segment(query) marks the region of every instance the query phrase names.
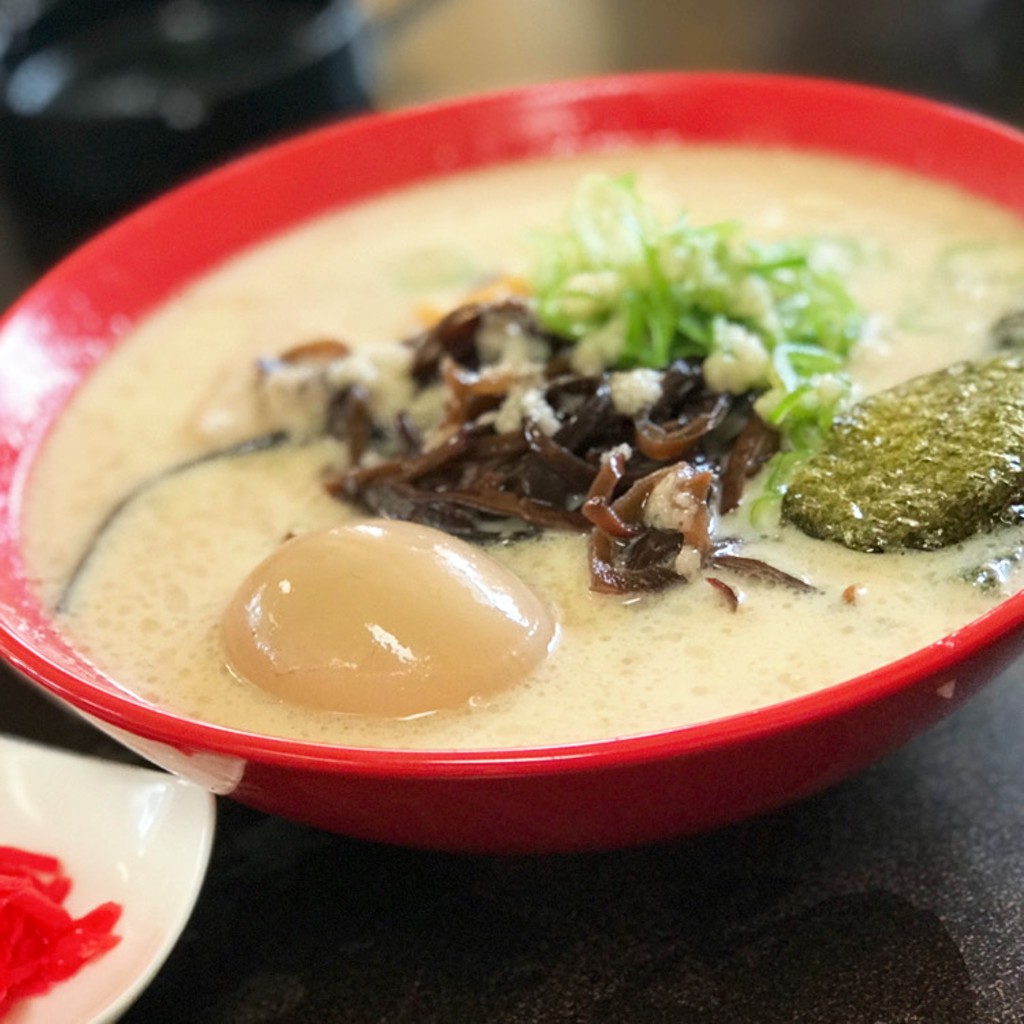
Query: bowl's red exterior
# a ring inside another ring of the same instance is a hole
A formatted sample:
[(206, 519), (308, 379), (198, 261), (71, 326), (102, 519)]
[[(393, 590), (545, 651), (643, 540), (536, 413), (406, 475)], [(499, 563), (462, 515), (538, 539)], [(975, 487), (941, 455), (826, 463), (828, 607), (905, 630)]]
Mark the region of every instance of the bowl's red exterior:
[(25, 579), (19, 548), (21, 497), (35, 452), (67, 397), (132, 323), (186, 282), (234, 252), (330, 207), (438, 174), (537, 155), (668, 139), (792, 145), (882, 161), (952, 182), (1024, 214), (1024, 136), (1007, 127), (930, 102), (871, 88), (798, 78), (723, 74), (655, 74), (556, 84), (340, 123), (264, 150), (170, 193), (92, 241), (51, 272), (9, 312), (0, 329), (0, 653), (23, 674), (152, 760), (253, 806), (336, 831), (372, 839), (454, 850), (525, 852), (613, 847), (703, 830), (768, 810), (832, 784), (884, 755), (958, 705), (1021, 652), (1024, 596), (1014, 596), (981, 620), (891, 666), (814, 695), (732, 718), (652, 735), (548, 749), (467, 752), (406, 752), (327, 747), (231, 732), (144, 706), (97, 673), (58, 636)]

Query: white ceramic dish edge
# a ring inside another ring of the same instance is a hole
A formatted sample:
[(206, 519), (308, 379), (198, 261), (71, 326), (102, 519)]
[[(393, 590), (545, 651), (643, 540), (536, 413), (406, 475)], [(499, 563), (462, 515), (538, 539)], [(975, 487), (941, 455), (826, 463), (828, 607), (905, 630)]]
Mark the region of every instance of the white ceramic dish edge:
[(201, 890), (212, 849), (216, 816), (215, 796), (200, 787), (160, 771), (115, 763), (42, 746), (25, 740), (0, 736), (0, 843), (57, 856), (74, 882), (66, 904), (75, 917), (110, 899), (120, 903), (124, 909), (115, 931), (123, 937), (116, 947), (43, 995), (17, 1003), (3, 1024), (109, 1024), (123, 1015), (161, 968), (185, 927)]

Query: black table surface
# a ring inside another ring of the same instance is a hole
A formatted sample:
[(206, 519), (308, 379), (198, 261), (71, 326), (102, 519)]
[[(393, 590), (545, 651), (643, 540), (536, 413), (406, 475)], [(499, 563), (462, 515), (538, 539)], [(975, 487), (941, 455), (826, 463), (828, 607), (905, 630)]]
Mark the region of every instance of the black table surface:
[[(1019, 1024), (1024, 1021), (1024, 693), (1024, 664), (1005, 673), (968, 705), (885, 761), (822, 795), (766, 817), (713, 833), (633, 850), (565, 856), (499, 857), (440, 854), (369, 844), (288, 823), (220, 798), (214, 851), (203, 889), (183, 937), (150, 987), (124, 1018), (127, 1023), (264, 1024), (540, 1024)], [(0, 668), (0, 731), (102, 756), (131, 760), (131, 755)], [(0, 307), (28, 283), (38, 268), (24, 258), (0, 199)]]

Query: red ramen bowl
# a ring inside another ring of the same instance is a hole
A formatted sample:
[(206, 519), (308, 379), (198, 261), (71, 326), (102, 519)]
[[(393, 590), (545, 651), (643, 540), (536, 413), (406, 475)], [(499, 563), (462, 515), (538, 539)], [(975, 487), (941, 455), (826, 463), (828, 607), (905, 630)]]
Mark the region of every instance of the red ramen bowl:
[(242, 249), (330, 208), (445, 173), (548, 154), (670, 139), (784, 145), (877, 161), (952, 183), (1024, 215), (1024, 135), (971, 114), (884, 90), (815, 80), (730, 74), (652, 74), (542, 86), (343, 122), (265, 149), (181, 187), (119, 223), (63, 261), (12, 308), (0, 327), (0, 650), (14, 669), (105, 731), (160, 766), (256, 808), (347, 835), (428, 848), (469, 851), (534, 852), (610, 848), (693, 833), (756, 815), (822, 789), (874, 762), (963, 703), (1016, 655), (1024, 641), (1024, 595), (1015, 596), (948, 637), (875, 671), (808, 696), (711, 722), (620, 739), (537, 748), (472, 751), (368, 749), (297, 742), (214, 726), (144, 703), (97, 670), (63, 637), (27, 582), (20, 544), (23, 493), (38, 450), (69, 398), (133, 324), (186, 283)]

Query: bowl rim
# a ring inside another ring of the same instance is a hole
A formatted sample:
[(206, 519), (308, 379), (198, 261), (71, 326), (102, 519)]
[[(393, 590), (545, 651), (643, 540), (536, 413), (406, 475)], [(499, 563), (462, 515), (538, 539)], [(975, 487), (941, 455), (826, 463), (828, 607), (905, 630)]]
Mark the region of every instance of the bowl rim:
[[(419, 146), (440, 124), (459, 129), (519, 122), (475, 143), (469, 154), (439, 151), (434, 166), (414, 175), (385, 170), (378, 182), (339, 205), (451, 172), (579, 147), (579, 151), (616, 143), (658, 140), (656, 108), (670, 100), (691, 104), (688, 117), (706, 120), (674, 127), (676, 139), (699, 141), (754, 141), (884, 163), (958, 186), (1024, 216), (1024, 133), (989, 117), (923, 97), (873, 86), (798, 75), (716, 71), (615, 74), (498, 90), (349, 118), (260, 148), (174, 188), (87, 241), (48, 272), (0, 317), (0, 347), (38, 318), (54, 317), (66, 286), (97, 286), (105, 296), (122, 287), (101, 265), (121, 244), (159, 231), (194, 207), (227, 198), (229, 214), (240, 215), (252, 178), (306, 161), (323, 148), (388, 143), (414, 135)], [(887, 665), (821, 690), (729, 716), (621, 737), (541, 746), (450, 750), (364, 747), (308, 742), (248, 732), (182, 717), (115, 688), (100, 686), (62, 667), (47, 651), (55, 637), (37, 637), (36, 623), (26, 621), (7, 596), (24, 597), (28, 586), (14, 559), (4, 559), (0, 573), (0, 656), (42, 688), (80, 711), (142, 738), (267, 764), (287, 764), (301, 769), (389, 777), (551, 774), (691, 756), (742, 741), (755, 741), (866, 706), (946, 673), (954, 680), (957, 665), (1024, 625), (1024, 592), (1017, 593), (960, 629)], [(161, 256), (152, 279), (135, 283), (134, 315), (142, 316), (180, 285), (203, 274), (219, 260), (322, 211), (314, 191), (294, 197), (286, 215), (265, 215), (256, 228), (244, 218), (200, 254), (175, 250)], [(44, 438), (40, 431), (6, 456), (13, 465), (9, 490), (0, 494), (0, 539), (16, 557), (22, 495), (31, 463)], [(625, 119), (627, 125), (582, 120), (568, 142), (557, 137), (559, 113)], [(768, 125), (766, 137), (736, 137), (755, 109)], [(86, 367), (74, 366), (76, 387), (100, 356), (85, 354)], [(855, 137), (845, 118), (853, 113), (865, 133)], [(791, 124), (770, 110), (783, 102)], [(63, 399), (48, 414), (53, 420)], [(704, 114), (695, 105), (710, 103)]]

